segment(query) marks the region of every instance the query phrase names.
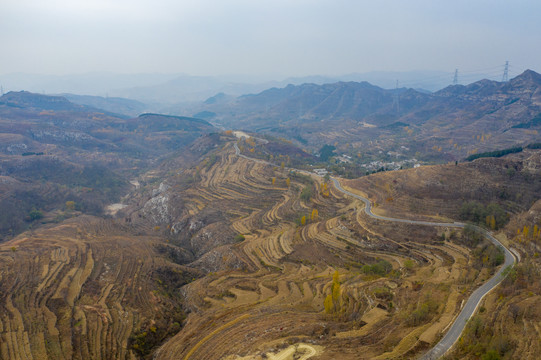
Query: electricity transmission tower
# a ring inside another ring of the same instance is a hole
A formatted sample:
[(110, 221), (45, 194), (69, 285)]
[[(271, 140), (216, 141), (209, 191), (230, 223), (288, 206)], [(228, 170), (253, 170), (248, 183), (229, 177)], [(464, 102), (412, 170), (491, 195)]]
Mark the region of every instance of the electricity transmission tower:
[(509, 65), (509, 61), (506, 61), (504, 69), (504, 72), (502, 78), (502, 82), (507, 82), (509, 80), (508, 75)]
[(454, 77), (453, 81), (453, 85), (457, 85), (458, 83), (458, 69), (455, 69)]
[(400, 110), (399, 97), (399, 93), (398, 88), (399, 82), (400, 81), (396, 80), (395, 95), (394, 102), (396, 105), (397, 116), (400, 116)]

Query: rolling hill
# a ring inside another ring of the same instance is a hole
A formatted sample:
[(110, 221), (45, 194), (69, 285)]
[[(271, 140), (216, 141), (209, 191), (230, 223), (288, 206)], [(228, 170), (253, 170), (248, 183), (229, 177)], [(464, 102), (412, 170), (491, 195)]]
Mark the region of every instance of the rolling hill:
[[(214, 127), (204, 120), (182, 117), (163, 116), (156, 114), (143, 114), (135, 118), (113, 114), (87, 106), (75, 104), (60, 96), (49, 96), (24, 92), (11, 92), (0, 97), (0, 173), (3, 190), (0, 194), (0, 239), (13, 236), (27, 228), (58, 221), (82, 212), (94, 215), (102, 214), (105, 205), (119, 201), (124, 194), (134, 186), (128, 183), (134, 176), (145, 171), (154, 162), (178, 154), (202, 135), (215, 131)], [(77, 205), (68, 212), (65, 205), (67, 201), (73, 202)], [(190, 156), (188, 150), (183, 158), (189, 162)], [(32, 211), (39, 219), (28, 218)]]

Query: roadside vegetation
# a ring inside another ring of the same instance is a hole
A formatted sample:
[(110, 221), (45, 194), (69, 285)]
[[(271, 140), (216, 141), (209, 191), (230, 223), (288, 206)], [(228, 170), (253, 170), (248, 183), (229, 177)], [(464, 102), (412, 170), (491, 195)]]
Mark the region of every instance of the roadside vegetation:
[(484, 226), (492, 230), (497, 230), (503, 227), (509, 220), (509, 215), (501, 206), (496, 203), (490, 203), (486, 206), (476, 201), (468, 201), (463, 204), (460, 209), (460, 219), (462, 220), (471, 222), (475, 224)]

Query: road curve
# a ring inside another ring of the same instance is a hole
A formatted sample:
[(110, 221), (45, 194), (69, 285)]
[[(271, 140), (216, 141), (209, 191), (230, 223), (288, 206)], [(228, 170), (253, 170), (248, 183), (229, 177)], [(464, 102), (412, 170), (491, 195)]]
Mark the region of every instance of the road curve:
[[(482, 228), (472, 225), (496, 246), (501, 248), (504, 252), (504, 263), (494, 275), (486, 282), (474, 291), (469, 298), (443, 338), (430, 350), (418, 359), (427, 360), (437, 359), (442, 356), (456, 343), (463, 331), (467, 322), (475, 312), (482, 299), (504, 279), (503, 273), (506, 268), (514, 266), (517, 260), (510, 250), (507, 248), (489, 232)], [(365, 205), (364, 211), (369, 216), (379, 220), (397, 222), (418, 225), (463, 228), (467, 225), (459, 222), (447, 223), (411, 220), (387, 217), (377, 215), (372, 212), (372, 206), (370, 200), (358, 195), (344, 189), (336, 178), (331, 178), (336, 189), (347, 195), (362, 201)], [(235, 153), (240, 157), (257, 162), (277, 166), (267, 161), (252, 158), (242, 155), (236, 143), (234, 143)]]
[[(472, 293), (453, 323), (443, 338), (429, 351), (419, 358), (423, 360), (436, 359), (442, 356), (456, 343), (465, 327), (467, 322), (476, 310), (484, 296), (497, 286), (504, 278), (503, 272), (507, 267), (512, 266), (517, 262), (514, 255), (489, 232), (484, 229), (474, 226), (479, 231), (490, 241), (504, 251), (505, 260), (503, 265), (499, 269), (490, 279)], [(444, 223), (393, 218), (381, 216), (372, 213), (372, 207), (371, 202), (367, 199), (344, 189), (336, 178), (331, 178), (336, 189), (365, 203), (365, 213), (370, 216), (379, 220), (405, 223), (418, 225), (435, 226), (441, 226), (459, 228), (464, 228), (466, 224), (458, 222), (450, 223)]]

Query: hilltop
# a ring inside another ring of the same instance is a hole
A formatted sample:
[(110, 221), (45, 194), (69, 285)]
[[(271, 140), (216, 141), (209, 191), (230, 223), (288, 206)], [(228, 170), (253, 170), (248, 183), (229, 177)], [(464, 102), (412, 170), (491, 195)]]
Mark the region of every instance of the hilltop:
[(60, 96), (52, 96), (32, 93), (25, 91), (18, 92), (9, 92), (1, 97), (0, 98), (0, 105), (8, 107), (23, 109), (69, 111), (84, 111), (86, 107), (73, 104), (64, 97)]

